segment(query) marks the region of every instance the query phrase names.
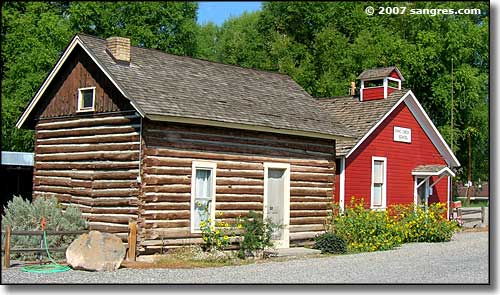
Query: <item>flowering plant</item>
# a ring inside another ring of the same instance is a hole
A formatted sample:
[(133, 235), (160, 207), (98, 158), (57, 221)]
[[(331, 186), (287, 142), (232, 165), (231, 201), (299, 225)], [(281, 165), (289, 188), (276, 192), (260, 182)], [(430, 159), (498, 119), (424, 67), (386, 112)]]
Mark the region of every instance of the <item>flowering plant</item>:
[[(204, 250), (208, 251), (219, 250), (223, 250), (229, 245), (231, 241), (231, 237), (228, 228), (230, 227), (229, 223), (219, 220), (215, 220), (214, 223), (210, 217), (209, 218), (200, 222), (200, 227), (202, 234), (202, 238), (204, 242)], [(218, 216), (222, 218), (222, 214), (223, 213), (219, 212)], [(208, 216), (211, 214), (205, 214)]]

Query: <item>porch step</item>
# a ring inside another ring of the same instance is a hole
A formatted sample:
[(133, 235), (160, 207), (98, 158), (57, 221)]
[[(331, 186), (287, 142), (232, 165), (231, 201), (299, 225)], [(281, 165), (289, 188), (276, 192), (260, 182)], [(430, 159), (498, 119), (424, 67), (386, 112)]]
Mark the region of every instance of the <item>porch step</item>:
[(265, 255), (269, 257), (298, 257), (317, 254), (321, 254), (320, 250), (301, 247), (296, 247), (292, 248), (288, 248), (278, 249), (266, 250), (264, 254)]

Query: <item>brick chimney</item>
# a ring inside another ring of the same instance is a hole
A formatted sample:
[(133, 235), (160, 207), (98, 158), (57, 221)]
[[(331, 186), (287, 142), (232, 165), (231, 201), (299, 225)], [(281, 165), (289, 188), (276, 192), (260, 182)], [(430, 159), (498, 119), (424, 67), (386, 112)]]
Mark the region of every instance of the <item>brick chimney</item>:
[(130, 39), (121, 37), (110, 37), (106, 39), (106, 45), (108, 53), (113, 57), (115, 61), (119, 63), (130, 64), (131, 57), (130, 54)]

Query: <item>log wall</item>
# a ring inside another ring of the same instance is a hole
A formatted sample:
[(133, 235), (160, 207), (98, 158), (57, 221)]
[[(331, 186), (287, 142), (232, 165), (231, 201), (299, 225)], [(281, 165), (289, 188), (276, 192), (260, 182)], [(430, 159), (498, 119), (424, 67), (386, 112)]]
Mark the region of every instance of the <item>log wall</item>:
[(78, 205), (89, 222), (90, 228), (118, 234), (122, 239), (126, 240), (128, 229), (128, 220), (138, 218), (138, 198), (140, 186), (137, 182), (137, 178), (140, 174), (139, 160), (140, 148), (140, 118), (133, 113), (119, 113), (80, 118), (70, 118), (48, 119), (39, 121), (36, 126), (35, 164), (34, 175), (34, 197), (45, 196), (56, 196), (65, 207), (71, 204)]
[(290, 222), (290, 235), (291, 245), (298, 245), (308, 240), (323, 230), (328, 208), (333, 196), (335, 167), (334, 154), (334, 141), (228, 129), (144, 121), (143, 136), (142, 190), (139, 208), (140, 216), (139, 223), (140, 253), (145, 254), (157, 252), (166, 248), (202, 242), (200, 234), (190, 234), (191, 173), (193, 161), (204, 160), (212, 161), (217, 164), (216, 179), (216, 214), (221, 211), (223, 221), (231, 222), (238, 216), (243, 216), (250, 210), (263, 211), (264, 177), (264, 162), (291, 163)]

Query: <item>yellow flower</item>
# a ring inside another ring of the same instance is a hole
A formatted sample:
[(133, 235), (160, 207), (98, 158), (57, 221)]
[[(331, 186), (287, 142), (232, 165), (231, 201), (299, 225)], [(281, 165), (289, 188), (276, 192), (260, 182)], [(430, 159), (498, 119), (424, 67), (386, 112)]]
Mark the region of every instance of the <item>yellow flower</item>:
[(220, 210), (218, 213), (218, 216), (222, 216), (223, 214)]
[(210, 223), (211, 223), (212, 219), (211, 221), (211, 217), (210, 219), (209, 217), (207, 221)]
[(203, 220), (200, 224), (200, 227), (205, 227), (206, 225), (206, 224)]
[(219, 234), (221, 232), (218, 230), (216, 230), (215, 234)]
[(224, 240), (228, 240), (229, 238), (226, 234), (223, 238)]
[(243, 227), (242, 224), (238, 224), (237, 227), (237, 228), (241, 229)]

